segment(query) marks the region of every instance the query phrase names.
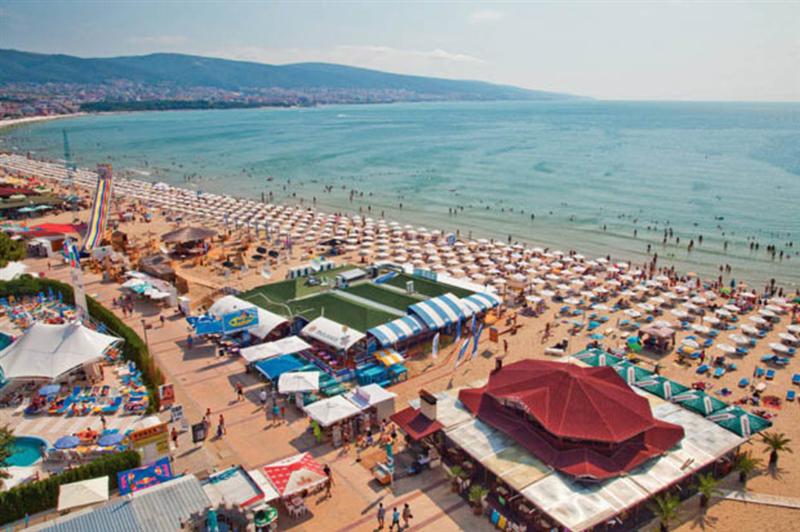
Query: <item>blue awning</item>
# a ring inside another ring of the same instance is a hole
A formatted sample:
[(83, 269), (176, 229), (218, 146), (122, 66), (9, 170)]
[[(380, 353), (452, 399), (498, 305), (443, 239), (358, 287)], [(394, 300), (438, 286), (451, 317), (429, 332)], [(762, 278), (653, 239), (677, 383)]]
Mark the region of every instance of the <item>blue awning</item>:
[(434, 330), (443, 328), (455, 323), (466, 318), (459, 299), (451, 293), (446, 294), (412, 305), (408, 309), (409, 312), (419, 317), (429, 328)]
[(415, 316), (405, 316), (390, 322), (370, 329), (366, 332), (376, 338), (383, 348), (393, 345), (398, 342), (420, 334), (425, 329), (425, 325)]
[(306, 364), (293, 355), (284, 355), (277, 357), (259, 361), (254, 364), (255, 368), (268, 379), (271, 381), (275, 381), (284, 373), (296, 370)]

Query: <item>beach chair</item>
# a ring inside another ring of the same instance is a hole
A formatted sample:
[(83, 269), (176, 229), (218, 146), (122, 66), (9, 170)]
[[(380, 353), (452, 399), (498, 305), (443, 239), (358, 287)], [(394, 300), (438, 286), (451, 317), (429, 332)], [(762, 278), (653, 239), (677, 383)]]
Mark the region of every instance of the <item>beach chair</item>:
[(696, 371), (697, 374), (704, 374), (708, 372), (710, 368), (708, 364), (703, 364), (697, 368)]
[(756, 377), (761, 378), (759, 377), (763, 377), (765, 375), (765, 371), (763, 368), (759, 367), (757, 367), (756, 370)]
[(800, 373), (794, 373), (792, 377), (792, 384), (796, 385), (800, 385)]
[(748, 349), (741, 347), (737, 347), (736, 350), (736, 354), (742, 356), (746, 355), (749, 353)]
[(748, 378), (744, 377), (739, 380), (738, 385), (740, 388), (744, 388), (748, 386), (750, 384), (750, 380)]
[(719, 378), (723, 376), (724, 375), (726, 371), (724, 368), (720, 367), (719, 367), (715, 369), (713, 375), (715, 378)]
[(117, 395), (110, 403), (106, 405), (99, 405), (94, 408), (94, 413), (107, 414), (116, 414), (122, 404), (122, 397)]
[(770, 355), (765, 355), (761, 357), (761, 362), (767, 363), (771, 362), (776, 359), (776, 355), (772, 354), (768, 354)]
[(775, 370), (773, 369), (768, 369), (766, 372), (766, 379), (769, 380), (773, 380), (775, 376)]
[(796, 394), (795, 390), (787, 390), (786, 395), (786, 400), (789, 401), (794, 401)]

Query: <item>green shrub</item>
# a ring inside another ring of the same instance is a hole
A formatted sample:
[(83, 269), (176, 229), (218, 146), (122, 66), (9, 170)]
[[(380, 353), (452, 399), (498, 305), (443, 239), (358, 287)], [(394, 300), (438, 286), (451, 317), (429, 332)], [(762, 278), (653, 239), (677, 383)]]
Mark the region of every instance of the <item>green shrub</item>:
[[(133, 361), (141, 371), (143, 382), (148, 390), (149, 400), (149, 412), (157, 411), (159, 406), (157, 389), (159, 385), (164, 383), (164, 378), (148, 351), (147, 347), (140, 337), (111, 311), (87, 295), (87, 304), (90, 316), (98, 322), (104, 324), (106, 328), (124, 340), (121, 352), (123, 359)], [(0, 297), (7, 297), (13, 294), (17, 299), (26, 296), (34, 296), (42, 292), (46, 294), (50, 288), (56, 294), (61, 294), (65, 304), (74, 305), (74, 296), (72, 287), (66, 283), (46, 278), (37, 278), (27, 275), (23, 275), (16, 279), (6, 282), (0, 282)]]
[(59, 489), (60, 485), (109, 475), (109, 483), (111, 491), (117, 489), (117, 473), (126, 470), (138, 467), (141, 463), (141, 458), (138, 452), (130, 450), (101, 457), (89, 463), (39, 481), (21, 485), (4, 492), (0, 492), (0, 524), (10, 523), (24, 518), (26, 514), (31, 515), (57, 507)]

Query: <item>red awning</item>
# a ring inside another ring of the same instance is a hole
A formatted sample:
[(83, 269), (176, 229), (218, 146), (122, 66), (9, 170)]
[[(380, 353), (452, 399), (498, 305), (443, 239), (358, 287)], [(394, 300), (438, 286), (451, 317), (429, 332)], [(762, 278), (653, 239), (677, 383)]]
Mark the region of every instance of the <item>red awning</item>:
[(399, 428), (415, 441), (418, 441), (445, 428), (439, 421), (431, 420), (424, 416), (419, 410), (409, 407), (390, 416), (391, 420), (398, 425)]
[(45, 223), (30, 227), (31, 231), (36, 232), (43, 231), (53, 233), (79, 233), (82, 228), (81, 226), (72, 224)]

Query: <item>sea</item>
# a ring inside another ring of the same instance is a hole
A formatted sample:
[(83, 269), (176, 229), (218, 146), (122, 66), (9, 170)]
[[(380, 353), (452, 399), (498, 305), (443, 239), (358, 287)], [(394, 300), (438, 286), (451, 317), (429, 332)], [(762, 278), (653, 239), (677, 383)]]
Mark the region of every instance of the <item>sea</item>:
[(660, 266), (674, 264), (679, 270), (762, 288), (771, 278), (792, 291), (800, 286), (800, 104), (629, 102), (578, 100), (557, 102), (465, 102), (329, 106), (311, 108), (154, 112), (85, 116), (0, 130), (0, 150), (30, 153), (34, 158), (64, 160), (63, 130), (67, 130), (72, 158), (82, 167), (110, 161), (116, 173), (201, 190), (307, 206), (327, 211), (355, 213), (454, 232), (465, 238), (492, 238), (565, 251), (575, 250), (589, 257), (608, 256), (643, 263), (657, 253)]

